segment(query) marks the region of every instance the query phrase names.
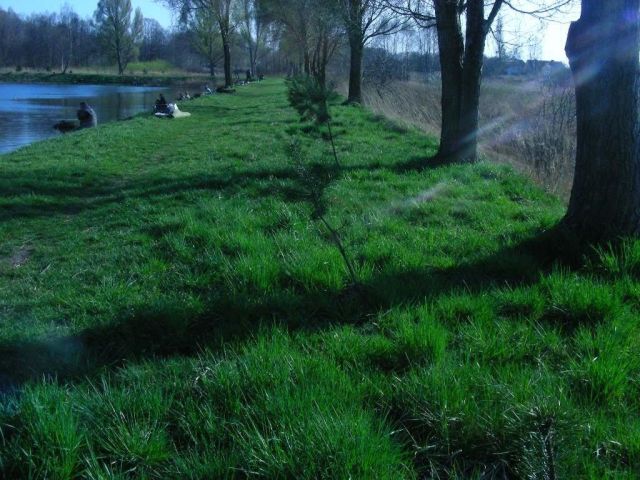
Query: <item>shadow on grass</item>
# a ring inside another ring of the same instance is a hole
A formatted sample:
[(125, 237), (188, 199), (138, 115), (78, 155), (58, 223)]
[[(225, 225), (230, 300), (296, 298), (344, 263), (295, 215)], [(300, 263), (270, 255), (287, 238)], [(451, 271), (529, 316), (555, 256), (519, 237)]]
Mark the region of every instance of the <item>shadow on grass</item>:
[[(139, 183), (134, 180), (122, 182), (120, 178), (103, 179), (93, 185), (64, 184), (70, 180), (66, 177), (50, 178), (47, 183), (35, 184), (28, 178), (23, 179), (0, 174), (0, 187), (6, 200), (0, 208), (0, 221), (6, 221), (33, 218), (50, 217), (54, 215), (74, 215), (137, 198), (151, 200), (155, 197), (178, 197), (186, 193), (208, 190), (233, 194), (242, 192), (245, 197), (256, 198), (277, 197), (285, 201), (296, 202), (302, 200), (304, 196), (299, 184), (299, 175), (292, 166), (275, 169), (261, 170), (241, 169), (226, 173), (199, 175), (178, 178), (172, 177), (162, 177)], [(342, 166), (339, 173), (359, 171), (371, 171), (395, 168), (379, 164)], [(33, 198), (47, 197), (46, 201), (39, 200), (33, 201)], [(330, 165), (326, 165), (326, 171), (334, 168)], [(341, 177), (335, 174), (332, 180), (337, 180)]]
[[(512, 248), (507, 248), (477, 262), (444, 270), (428, 268), (379, 274), (358, 289), (348, 288), (338, 291), (309, 291), (286, 280), (274, 287), (274, 293), (260, 292), (237, 293), (211, 287), (203, 310), (162, 299), (119, 313), (110, 324), (90, 328), (75, 336), (47, 339), (29, 342), (0, 344), (0, 393), (9, 391), (30, 380), (46, 377), (69, 381), (119, 366), (124, 362), (178, 355), (193, 355), (203, 348), (216, 349), (224, 344), (248, 338), (263, 326), (277, 324), (289, 329), (319, 329), (338, 324), (361, 324), (381, 311), (397, 306), (430, 300), (459, 291), (478, 293), (500, 286), (535, 283), (557, 257), (558, 232), (552, 232), (543, 238), (531, 240)], [(122, 182), (120, 177), (103, 179), (90, 186), (70, 184), (67, 177), (47, 178), (47, 182), (37, 184), (31, 179), (0, 175), (0, 186), (7, 201), (0, 211), (0, 221), (81, 213), (136, 198), (147, 199), (164, 196), (177, 197), (186, 193), (208, 190), (259, 198), (275, 196), (291, 202), (307, 201), (304, 182), (295, 168), (291, 167), (222, 170), (217, 174), (187, 176), (180, 178), (162, 177), (142, 182), (134, 180)], [(348, 171), (372, 171), (384, 169), (400, 173), (422, 170), (430, 166), (428, 157), (414, 157), (404, 162), (389, 165), (371, 164), (343, 166), (336, 175), (329, 175), (334, 168), (325, 166), (326, 171), (317, 174), (324, 179), (323, 189)], [(50, 196), (51, 203), (21, 203), (21, 197)]]
[(301, 330), (312, 331), (343, 324), (361, 325), (380, 312), (398, 306), (435, 301), (440, 297), (462, 292), (478, 294), (506, 286), (530, 285), (536, 283), (543, 272), (548, 272), (557, 258), (557, 235), (549, 234), (541, 238), (532, 239), (512, 248), (506, 248), (477, 262), (448, 269), (423, 269), (380, 274), (358, 288), (346, 287), (339, 291), (309, 291), (298, 285), (284, 282), (271, 292), (230, 292), (223, 289), (212, 289), (203, 309), (198, 310), (171, 300), (159, 299), (146, 305), (136, 307), (117, 316), (112, 324), (90, 328), (77, 335), (27, 342), (0, 344), (0, 394), (16, 391), (27, 381), (48, 378), (64, 382), (71, 382), (119, 367), (125, 363), (177, 356), (191, 356), (206, 348), (214, 351), (227, 345), (246, 340), (265, 326), (278, 326), (293, 331)]

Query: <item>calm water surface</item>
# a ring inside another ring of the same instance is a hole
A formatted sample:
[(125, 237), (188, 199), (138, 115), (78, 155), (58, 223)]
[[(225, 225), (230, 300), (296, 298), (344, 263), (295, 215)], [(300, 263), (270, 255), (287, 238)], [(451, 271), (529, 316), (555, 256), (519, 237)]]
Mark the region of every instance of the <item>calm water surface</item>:
[(169, 101), (173, 98), (171, 89), (166, 88), (107, 85), (68, 85), (46, 84), (0, 84), (0, 154), (8, 152), (37, 141), (60, 135), (52, 126), (62, 119), (75, 120), (80, 101), (85, 101), (93, 107), (97, 114), (99, 124), (126, 118), (146, 110), (150, 111), (159, 93), (163, 92)]

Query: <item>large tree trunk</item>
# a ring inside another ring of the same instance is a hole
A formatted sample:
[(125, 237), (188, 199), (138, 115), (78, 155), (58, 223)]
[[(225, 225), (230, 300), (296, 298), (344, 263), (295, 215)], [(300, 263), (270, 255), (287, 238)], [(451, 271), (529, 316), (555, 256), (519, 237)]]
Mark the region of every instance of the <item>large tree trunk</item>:
[(481, 83), (484, 53), (486, 37), (484, 14), (484, 5), (482, 1), (469, 1), (467, 5), (467, 13), (466, 42), (462, 80), (461, 99), (460, 126), (458, 143), (455, 161), (472, 163), (477, 161), (478, 151), (479, 111)]
[(118, 53), (117, 57), (118, 71), (119, 75), (123, 75), (124, 71), (124, 67), (122, 59), (120, 53)]
[(445, 0), (439, 0), (434, 2), (440, 53), (442, 92), (441, 100), (442, 110), (442, 119), (439, 151), (437, 157), (440, 162), (448, 162), (454, 159), (459, 141), (462, 84), (464, 43), (457, 7), (457, 3)]
[(355, 32), (349, 36), (350, 50), (350, 64), (349, 89), (347, 103), (362, 103), (362, 72), (364, 45), (363, 35), (359, 32)]
[(577, 152), (574, 184), (568, 211), (563, 223), (584, 240), (599, 241), (614, 239), (620, 236), (640, 234), (640, 125), (638, 119), (638, 85), (640, 44), (639, 23), (640, 0), (582, 0), (582, 14), (579, 20), (571, 25), (566, 47), (575, 83), (577, 115)]
[(122, 47), (119, 39), (117, 37), (115, 44), (115, 49), (116, 57), (118, 68), (119, 75), (122, 75), (124, 73), (123, 56)]
[(229, 88), (233, 87), (233, 81), (231, 65), (231, 48), (228, 39), (225, 39), (223, 46), (224, 56), (224, 65), (225, 83), (225, 87)]
[(249, 40), (248, 54), (249, 56), (249, 70), (251, 74), (252, 77), (255, 77), (255, 72), (254, 67), (255, 63), (254, 56), (253, 44), (252, 40)]

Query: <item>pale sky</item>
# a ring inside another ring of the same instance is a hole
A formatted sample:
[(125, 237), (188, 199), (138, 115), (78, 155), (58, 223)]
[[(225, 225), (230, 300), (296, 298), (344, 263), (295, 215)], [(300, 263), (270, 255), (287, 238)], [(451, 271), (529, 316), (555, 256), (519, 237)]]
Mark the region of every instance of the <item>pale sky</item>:
[[(25, 14), (45, 12), (59, 12), (66, 3), (77, 13), (83, 17), (92, 16), (96, 8), (98, 0), (0, 0), (0, 7), (5, 9), (12, 8), (16, 13)], [(170, 27), (172, 23), (172, 13), (160, 3), (157, 3), (153, 0), (132, 0), (132, 4), (134, 8), (140, 7), (144, 17), (156, 19), (163, 27)]]
[[(518, 37), (527, 37), (534, 35), (539, 39), (541, 47), (537, 55), (540, 59), (566, 61), (564, 50), (565, 43), (570, 21), (576, 19), (579, 15), (579, 8), (576, 1), (576, 6), (569, 10), (554, 22), (545, 21), (542, 31), (538, 21), (523, 16), (506, 13), (505, 22), (505, 31), (518, 32)], [(83, 17), (91, 16), (95, 10), (97, 4), (97, 0), (0, 0), (0, 7), (7, 9), (12, 8), (16, 13), (25, 14), (47, 11), (52, 12), (59, 12), (63, 5), (67, 4)], [(153, 0), (131, 0), (134, 7), (140, 7), (144, 16), (158, 20), (163, 27), (171, 27), (173, 19), (173, 15), (167, 8)], [(527, 49), (523, 47), (522, 57), (527, 60), (528, 54)], [(492, 53), (491, 40), (489, 40), (489, 49), (488, 53)], [(515, 39), (513, 43), (522, 43)]]
[[(580, 1), (574, 0), (572, 4), (563, 8), (561, 12), (555, 14), (549, 19), (537, 19), (531, 16), (515, 13), (506, 6), (503, 7), (504, 28), (507, 38), (511, 35), (514, 44), (525, 44), (530, 37), (535, 38), (540, 45), (539, 51), (535, 52), (537, 58), (545, 60), (556, 60), (568, 63), (564, 50), (570, 23), (580, 17)], [(526, 61), (529, 56), (529, 48), (522, 46), (521, 57)], [(493, 52), (494, 41), (490, 38), (488, 42), (488, 53)], [(527, 9), (526, 5), (534, 5), (536, 2), (521, 2), (517, 5)]]

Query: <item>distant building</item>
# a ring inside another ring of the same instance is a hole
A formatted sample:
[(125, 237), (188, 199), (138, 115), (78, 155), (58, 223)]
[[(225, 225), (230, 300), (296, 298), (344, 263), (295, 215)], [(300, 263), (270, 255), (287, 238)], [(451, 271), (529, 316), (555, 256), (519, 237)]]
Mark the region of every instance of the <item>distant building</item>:
[(512, 76), (520, 76), (526, 74), (526, 65), (524, 61), (516, 59), (511, 59), (504, 62), (503, 71), (503, 75)]
[(568, 69), (562, 62), (556, 61), (530, 60), (526, 62), (527, 68), (527, 73), (533, 75), (541, 75), (547, 77), (563, 73)]

